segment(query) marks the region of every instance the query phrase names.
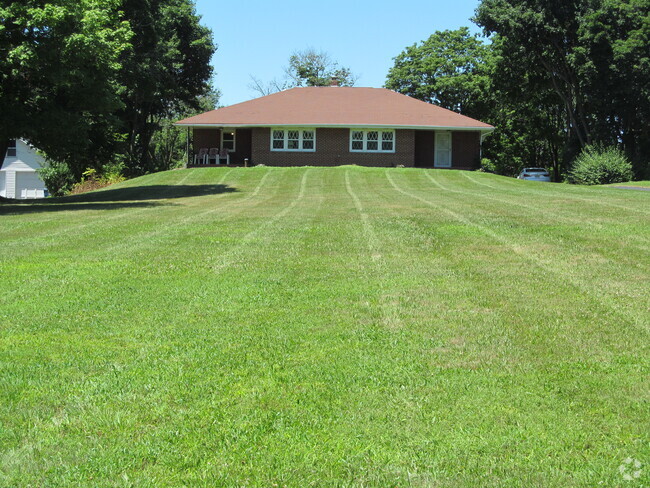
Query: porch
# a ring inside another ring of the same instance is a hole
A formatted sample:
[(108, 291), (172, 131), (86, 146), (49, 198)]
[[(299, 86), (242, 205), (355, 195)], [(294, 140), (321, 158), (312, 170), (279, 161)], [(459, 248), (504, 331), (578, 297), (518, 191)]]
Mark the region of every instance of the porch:
[(187, 158), (186, 167), (211, 167), (232, 165), (239, 166), (244, 166), (251, 161), (252, 133), (251, 129), (241, 128), (218, 127), (200, 128), (188, 128)]

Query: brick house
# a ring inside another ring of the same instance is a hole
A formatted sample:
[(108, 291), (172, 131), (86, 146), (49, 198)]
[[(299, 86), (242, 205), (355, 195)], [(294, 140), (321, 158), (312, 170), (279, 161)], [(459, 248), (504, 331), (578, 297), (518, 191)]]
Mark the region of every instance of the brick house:
[(243, 164), (246, 159), (250, 165), (261, 164), (272, 166), (334, 166), (348, 164), (375, 166), (435, 167), (461, 169), (475, 169), (479, 167), (482, 141), (494, 128), (489, 125), (454, 112), (383, 88), (344, 87), (332, 86), (295, 88), (201, 114), (177, 122), (178, 126), (185, 127), (192, 132), (188, 145), (188, 165)]

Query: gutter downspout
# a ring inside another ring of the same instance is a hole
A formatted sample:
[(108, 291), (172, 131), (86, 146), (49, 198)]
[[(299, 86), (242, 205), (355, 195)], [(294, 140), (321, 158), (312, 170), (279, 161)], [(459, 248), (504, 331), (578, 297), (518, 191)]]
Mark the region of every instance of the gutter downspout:
[(186, 155), (185, 168), (187, 168), (189, 164), (191, 156), (190, 155), (190, 129), (191, 128), (187, 127), (186, 148)]
[(480, 164), (483, 158), (482, 153), (482, 148), (484, 139), (494, 131), (494, 129), (493, 129), (486, 131), (482, 131), (480, 136), (479, 155), (480, 160), (479, 162)]

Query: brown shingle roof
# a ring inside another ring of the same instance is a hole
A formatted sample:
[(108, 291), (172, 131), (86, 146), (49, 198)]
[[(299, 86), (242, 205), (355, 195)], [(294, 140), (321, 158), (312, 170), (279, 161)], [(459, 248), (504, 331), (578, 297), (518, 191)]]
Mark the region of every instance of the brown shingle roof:
[(366, 127), (452, 128), (459, 129), (492, 130), (492, 126), (454, 112), (383, 88), (339, 87), (301, 87), (287, 90), (245, 102), (211, 111), (179, 121), (177, 125), (192, 126), (264, 126), (351, 127), (355, 126)]

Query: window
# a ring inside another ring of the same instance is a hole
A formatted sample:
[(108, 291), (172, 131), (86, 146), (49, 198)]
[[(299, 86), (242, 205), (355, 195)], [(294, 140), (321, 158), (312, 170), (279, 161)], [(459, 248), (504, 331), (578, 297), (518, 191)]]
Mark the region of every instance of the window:
[(9, 144), (6, 155), (8, 157), (14, 157), (17, 155), (16, 150), (16, 139), (9, 139)]
[(394, 132), (392, 131), (386, 131), (382, 132), (382, 151), (394, 151)]
[(271, 151), (277, 151), (315, 152), (315, 129), (301, 129), (271, 129)]
[(364, 133), (361, 131), (352, 131), (351, 136), (351, 151), (362, 151), (364, 148), (364, 142), (363, 144), (364, 137)]
[(395, 152), (395, 134), (394, 130), (351, 130), (350, 141), (350, 152)]
[(235, 130), (229, 130), (225, 129), (221, 131), (221, 148), (226, 149), (230, 152), (235, 152)]
[(287, 149), (292, 150), (296, 150), (300, 149), (300, 131), (294, 130), (288, 130), (287, 133)]
[(284, 150), (285, 146), (285, 130), (272, 130), (272, 150)]

